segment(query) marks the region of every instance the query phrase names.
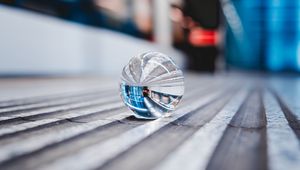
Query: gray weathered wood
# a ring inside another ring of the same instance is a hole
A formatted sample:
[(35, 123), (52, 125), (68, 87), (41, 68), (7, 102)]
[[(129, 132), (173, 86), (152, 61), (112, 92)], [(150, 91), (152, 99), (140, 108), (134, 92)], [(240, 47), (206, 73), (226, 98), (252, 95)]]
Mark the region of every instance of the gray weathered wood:
[(291, 76), (286, 78), (281, 76), (274, 77), (246, 74), (219, 74), (213, 75), (185, 74), (186, 92), (178, 108), (172, 116), (152, 121), (135, 119), (121, 101), (118, 89), (118, 79), (108, 78), (12, 78), (0, 79), (0, 169), (8, 170), (73, 169), (151, 169), (165, 170), (170, 169), (268, 169), (285, 169), (298, 170), (300, 165), (300, 120), (300, 93), (299, 78)]
[[(110, 161), (106, 162), (100, 169), (119, 169), (126, 166), (129, 169), (133, 170), (146, 169), (144, 170), (153, 168), (156, 164), (165, 158), (174, 150), (178, 147), (193, 134), (200, 128), (212, 119), (215, 115), (228, 101), (231, 96), (232, 98), (232, 91), (228, 91), (228, 94), (224, 93), (222, 98), (218, 98), (212, 102), (204, 106), (201, 110), (197, 110), (183, 116), (172, 122), (159, 130), (153, 134), (150, 137), (131, 148), (129, 151), (116, 157)], [(143, 164), (138, 164), (134, 162), (143, 162)]]
[[(175, 170), (187, 169), (192, 170), (205, 169), (207, 165), (215, 147), (216, 147), (224, 132), (231, 119), (235, 114), (243, 102), (245, 98), (248, 93), (248, 89), (244, 89), (230, 100), (230, 101), (211, 121), (206, 124), (201, 128), (192, 136), (185, 141), (182, 146), (180, 146), (173, 152), (164, 160), (155, 167), (155, 169), (160, 170), (166, 170), (170, 169)], [(188, 160), (188, 163), (185, 162)]]
[[(156, 120), (128, 131), (114, 138), (108, 140), (100, 144), (93, 146), (88, 147), (82, 151), (72, 155), (60, 159), (48, 165), (40, 168), (43, 169), (54, 169), (58, 168), (67, 169), (71, 168), (72, 169), (82, 169), (86, 168), (89, 169), (96, 168), (102, 165), (107, 161), (126, 150), (155, 132), (164, 126), (177, 119), (185, 115), (194, 110), (198, 109), (220, 95), (220, 91), (216, 93), (213, 93), (208, 95), (204, 98), (197, 99), (191, 104), (187, 107), (183, 107), (174, 112), (175, 116), (170, 117), (165, 120), (161, 119)], [(73, 161), (82, 159), (87, 160), (79, 165), (74, 166)], [(100, 152), (103, 154), (96, 154)], [(99, 155), (96, 157), (92, 155)]]
[(296, 136), (285, 118), (284, 114), (274, 96), (269, 92), (264, 92), (264, 104), (265, 106), (268, 125), (267, 128), (268, 150), (269, 168), (273, 170), (290, 169), (296, 169), (300, 167), (300, 146)]
[(220, 142), (216, 148), (208, 165), (206, 169), (214, 169), (235, 170), (242, 169), (246, 170), (259, 169), (267, 169), (266, 141), (266, 123), (265, 114), (262, 105), (260, 93), (257, 90), (252, 92), (249, 97), (236, 114), (231, 121), (229, 125), (224, 133), (222, 138)]

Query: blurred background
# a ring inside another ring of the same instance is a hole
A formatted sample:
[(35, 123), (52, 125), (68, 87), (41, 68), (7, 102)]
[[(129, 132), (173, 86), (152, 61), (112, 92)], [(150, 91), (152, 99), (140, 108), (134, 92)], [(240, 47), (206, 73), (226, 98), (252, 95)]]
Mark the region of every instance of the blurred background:
[(221, 72), (235, 70), (246, 70), (268, 72), (300, 72), (300, 0), (294, 0), (161, 0), (29, 0), (0, 0), (0, 75), (6, 76), (15, 75), (49, 75), (90, 74), (119, 75), (123, 67), (129, 60), (133, 56), (146, 51), (159, 51), (171, 56), (180, 67), (187, 71), (200, 72)]

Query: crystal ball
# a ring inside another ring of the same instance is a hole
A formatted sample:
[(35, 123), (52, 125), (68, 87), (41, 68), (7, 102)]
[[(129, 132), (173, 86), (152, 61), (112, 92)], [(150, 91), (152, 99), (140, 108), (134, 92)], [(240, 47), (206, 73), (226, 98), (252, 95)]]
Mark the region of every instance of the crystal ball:
[(145, 119), (156, 119), (162, 117), (169, 116), (179, 103), (184, 93), (184, 79), (182, 71), (178, 67), (171, 58), (164, 54), (157, 52), (147, 52), (134, 57), (130, 61), (123, 69), (121, 77), (120, 88), (121, 97), (126, 106), (132, 110), (136, 118)]

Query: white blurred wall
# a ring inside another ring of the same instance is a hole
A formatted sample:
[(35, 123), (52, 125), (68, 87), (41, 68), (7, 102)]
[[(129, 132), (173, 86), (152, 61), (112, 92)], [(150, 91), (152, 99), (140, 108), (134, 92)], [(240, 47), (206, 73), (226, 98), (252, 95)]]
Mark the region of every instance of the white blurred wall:
[(129, 60), (133, 56), (146, 51), (159, 51), (171, 56), (180, 67), (184, 67), (184, 58), (183, 54), (171, 48), (161, 47), (155, 44), (119, 33), (106, 30), (93, 28), (34, 13), (18, 9), (16, 9), (0, 5), (0, 75), (22, 74), (36, 74), (40, 75), (49, 74), (65, 74), (88, 73), (115, 75), (120, 74), (122, 68)]

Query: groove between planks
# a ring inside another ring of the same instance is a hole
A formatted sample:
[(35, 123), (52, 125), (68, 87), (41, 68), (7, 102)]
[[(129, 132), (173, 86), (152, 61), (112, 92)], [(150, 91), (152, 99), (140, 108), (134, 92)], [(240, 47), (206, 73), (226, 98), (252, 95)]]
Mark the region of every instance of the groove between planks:
[(229, 170), (234, 170), (243, 169), (245, 170), (260, 169), (262, 170), (267, 169), (266, 130), (266, 122), (265, 113), (262, 105), (262, 101), (261, 97), (260, 90), (254, 90), (250, 95), (233, 118), (224, 133), (222, 138), (220, 142), (216, 148), (207, 167), (208, 170), (220, 169)]

